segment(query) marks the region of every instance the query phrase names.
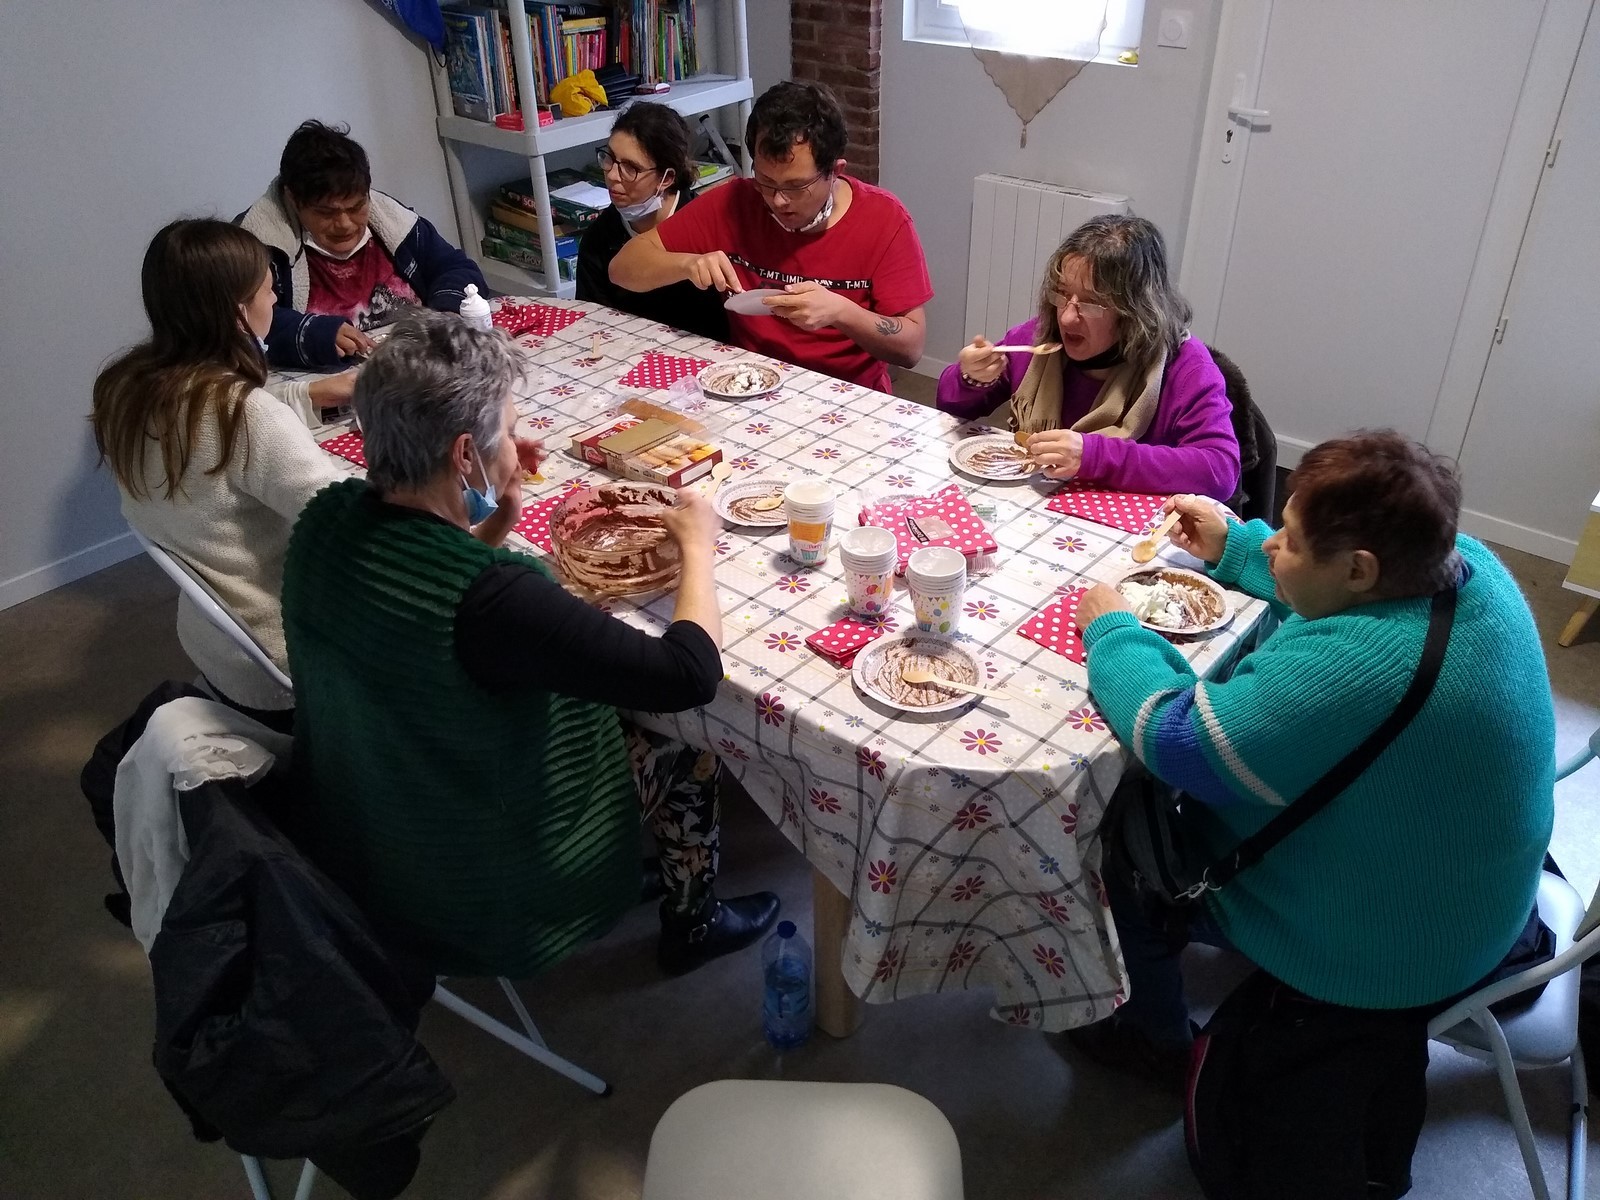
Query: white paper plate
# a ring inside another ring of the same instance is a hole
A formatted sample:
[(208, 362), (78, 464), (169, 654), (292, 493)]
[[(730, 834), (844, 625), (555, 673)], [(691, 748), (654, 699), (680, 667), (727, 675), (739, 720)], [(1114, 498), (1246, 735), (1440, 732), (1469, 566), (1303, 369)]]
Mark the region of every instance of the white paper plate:
[(1012, 435), (1003, 433), (969, 436), (950, 448), (948, 458), (952, 465), (966, 474), (989, 481), (1015, 482), (1031, 478), (1043, 469), (1036, 467), (1030, 471), (1006, 470), (1001, 467), (972, 462), (973, 458), (986, 451), (991, 452), (1006, 450), (1022, 452)]
[(713, 508), (724, 520), (732, 524), (751, 527), (772, 528), (785, 527), (787, 520), (784, 508), (781, 504), (777, 507), (745, 518), (736, 515), (731, 506), (736, 501), (744, 498), (775, 494), (781, 495), (787, 481), (782, 480), (760, 478), (734, 482), (725, 482), (715, 493), (712, 499)]
[[(704, 369), (696, 377), (701, 389), (707, 394), (721, 399), (738, 400), (748, 400), (771, 394), (778, 389), (781, 383), (781, 374), (774, 368), (762, 363), (746, 360), (718, 363)], [(756, 372), (762, 379), (759, 388), (748, 391), (727, 391), (729, 383), (737, 374), (746, 371)]]
[(730, 294), (724, 302), (725, 309), (731, 312), (748, 316), (776, 316), (772, 309), (762, 303), (765, 298), (787, 294), (781, 289), (761, 288)]
[(975, 686), (983, 686), (983, 666), (969, 651), (951, 639), (928, 633), (911, 632), (897, 636), (883, 636), (864, 647), (857, 653), (852, 666), (852, 679), (858, 689), (866, 696), (890, 707), (910, 714), (939, 713), (965, 707), (984, 698), (973, 695), (961, 695), (956, 698), (924, 706), (906, 703), (893, 698), (873, 680), (884, 667), (886, 657), (897, 647), (915, 645), (918, 651), (942, 658), (964, 662), (972, 668)]
[(1159, 633), (1186, 636), (1205, 633), (1222, 628), (1233, 618), (1233, 607), (1225, 590), (1214, 580), (1205, 575), (1188, 569), (1157, 564), (1147, 564), (1129, 572), (1118, 581), (1119, 590), (1122, 583), (1130, 580), (1138, 580), (1145, 576), (1160, 574), (1179, 578), (1214, 595), (1220, 602), (1222, 607), (1221, 616), (1209, 623), (1199, 626), (1176, 628), (1156, 624), (1140, 619), (1140, 625)]

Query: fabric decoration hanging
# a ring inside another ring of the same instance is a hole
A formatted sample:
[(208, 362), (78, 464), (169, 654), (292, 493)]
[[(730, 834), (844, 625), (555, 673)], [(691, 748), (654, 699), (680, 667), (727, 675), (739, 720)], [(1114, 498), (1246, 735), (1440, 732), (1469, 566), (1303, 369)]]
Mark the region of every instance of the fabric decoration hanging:
[(396, 16), (409, 30), (432, 46), (434, 50), (443, 53), (445, 46), (444, 25), (438, 0), (377, 0), (381, 5)]
[[(1022, 123), (1020, 146), (1025, 147), (1029, 122), (1098, 54), (1106, 26), (1107, 0), (957, 0), (957, 7), (971, 50)], [(1018, 31), (1025, 31), (1030, 53), (1024, 56), (1006, 48), (1018, 44)]]

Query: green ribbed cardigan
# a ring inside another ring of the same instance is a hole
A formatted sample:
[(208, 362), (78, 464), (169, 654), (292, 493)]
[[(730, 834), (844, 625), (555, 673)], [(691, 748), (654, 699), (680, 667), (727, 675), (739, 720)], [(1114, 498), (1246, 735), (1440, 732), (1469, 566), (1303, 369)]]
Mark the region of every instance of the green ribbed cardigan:
[(300, 784), (288, 823), (313, 858), (381, 925), (400, 932), (439, 974), (528, 976), (606, 930), (638, 896), (639, 803), (617, 714), (607, 706), (535, 690), (508, 696), (491, 695), (470, 681), (454, 652), (454, 614), (471, 583), (491, 564), (514, 561), (544, 570), (533, 558), (486, 546), (461, 529), (396, 513), (358, 480), (329, 485), (305, 507), (292, 536), (285, 562), (283, 608), (289, 663), (296, 694), (295, 769)]

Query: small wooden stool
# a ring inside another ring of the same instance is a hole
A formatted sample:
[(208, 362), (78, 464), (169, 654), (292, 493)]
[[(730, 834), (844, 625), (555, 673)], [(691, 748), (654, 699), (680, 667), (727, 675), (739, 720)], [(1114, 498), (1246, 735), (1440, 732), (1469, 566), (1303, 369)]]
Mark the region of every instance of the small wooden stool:
[(651, 1140), (643, 1187), (645, 1200), (964, 1200), (959, 1148), (951, 1124), (931, 1102), (908, 1090), (884, 1084), (726, 1080), (698, 1086), (674, 1102), (659, 1121)]
[(1591, 503), (1591, 512), (1579, 541), (1577, 550), (1563, 586), (1586, 596), (1563, 629), (1557, 643), (1563, 647), (1571, 646), (1600, 606), (1600, 495)]

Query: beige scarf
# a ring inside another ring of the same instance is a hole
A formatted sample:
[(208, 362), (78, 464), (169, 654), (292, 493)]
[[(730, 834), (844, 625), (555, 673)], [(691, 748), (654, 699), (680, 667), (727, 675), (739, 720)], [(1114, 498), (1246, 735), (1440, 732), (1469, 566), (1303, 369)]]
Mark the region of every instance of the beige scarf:
[[(1095, 432), (1106, 436), (1137, 440), (1147, 431), (1156, 416), (1167, 358), (1161, 353), (1142, 374), (1130, 363), (1115, 367), (1102, 384), (1094, 404), (1086, 414), (1071, 425), (1072, 430), (1083, 433)], [(1026, 434), (1061, 427), (1065, 365), (1054, 355), (1035, 355), (1026, 374), (1011, 398), (1011, 424), (1013, 429)]]

